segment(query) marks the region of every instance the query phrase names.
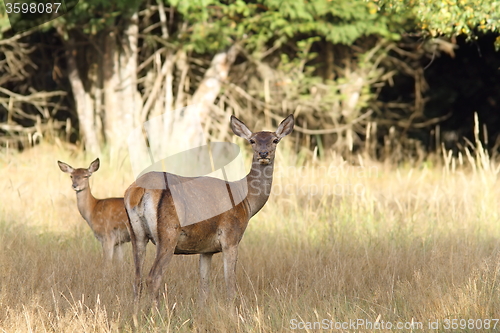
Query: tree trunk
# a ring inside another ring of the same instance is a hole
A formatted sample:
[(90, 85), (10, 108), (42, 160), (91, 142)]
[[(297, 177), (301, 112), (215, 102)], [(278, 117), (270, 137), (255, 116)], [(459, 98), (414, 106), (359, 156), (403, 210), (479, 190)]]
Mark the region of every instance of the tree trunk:
[[(211, 108), (220, 92), (223, 83), (228, 77), (229, 70), (236, 56), (237, 49), (235, 45), (227, 51), (215, 55), (200, 84), (193, 97), (189, 106), (183, 107), (184, 94), (182, 86), (187, 78), (187, 62), (182, 57), (182, 50), (176, 53), (168, 52), (155, 81), (148, 100), (143, 108), (143, 114), (149, 113), (148, 120), (144, 122), (144, 129), (146, 133), (148, 144), (137, 146), (138, 151), (147, 149), (147, 153), (137, 153), (143, 157), (150, 156), (150, 164), (156, 164), (155, 170), (162, 171), (183, 170), (178, 172), (184, 175), (200, 175), (201, 170), (205, 170), (201, 164), (207, 151), (203, 150), (192, 150), (186, 154), (180, 155), (174, 160), (170, 160), (168, 170), (164, 170), (165, 166), (158, 160), (207, 144), (203, 130), (209, 123)], [(177, 88), (177, 101), (173, 101), (174, 82), (173, 78), (174, 72), (174, 63), (181, 74)], [(141, 162), (138, 157), (131, 161), (135, 173), (141, 172), (148, 164)], [(157, 102), (163, 105), (163, 114), (159, 115), (148, 111), (155, 108), (151, 104)], [(136, 131), (132, 145), (136, 145), (143, 133)], [(164, 87), (164, 96), (160, 92), (159, 87), (162, 83)], [(176, 109), (172, 110), (174, 104)]]
[[(68, 75), (74, 98), (79, 121), (79, 124), (85, 148), (95, 156), (100, 156), (100, 149), (96, 127), (96, 122), (92, 98), (86, 90), (82, 79), (79, 73), (76, 60), (76, 50), (67, 49), (66, 55)], [(69, 43), (69, 47), (75, 44), (73, 40), (70, 36)]]
[(115, 32), (111, 30), (105, 39), (105, 52), (103, 61), (105, 106), (104, 129), (106, 141), (111, 148), (116, 149), (125, 149), (127, 146), (127, 139), (133, 128), (138, 122), (140, 118), (140, 106), (142, 103), (140, 96), (137, 90), (137, 54), (138, 32), (138, 15), (136, 11), (130, 18), (128, 24), (121, 37), (117, 40)]
[[(173, 78), (174, 60), (175, 56), (172, 51), (166, 50), (165, 59), (162, 64), (160, 53), (157, 53), (155, 62), (157, 70), (156, 76), (150, 92), (144, 105), (141, 114), (143, 127), (146, 132), (152, 163), (157, 160), (166, 157), (168, 141), (164, 139), (164, 133), (168, 133), (173, 124), (172, 112), (173, 98)], [(164, 91), (162, 95), (162, 87)]]
[(227, 80), (230, 69), (236, 57), (238, 50), (235, 44), (229, 50), (216, 54), (213, 59), (203, 78), (193, 96), (189, 105), (183, 109), (176, 109), (174, 118), (175, 120), (174, 127), (171, 135), (175, 142), (175, 138), (182, 137), (182, 145), (177, 145), (177, 149), (198, 147), (206, 143), (206, 137), (203, 128), (206, 129), (210, 119), (210, 110), (220, 92), (223, 82)]

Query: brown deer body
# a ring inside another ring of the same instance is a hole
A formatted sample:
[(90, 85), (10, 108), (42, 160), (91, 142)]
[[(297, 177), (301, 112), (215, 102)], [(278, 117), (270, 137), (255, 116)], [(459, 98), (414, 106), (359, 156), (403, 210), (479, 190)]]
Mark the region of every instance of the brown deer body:
[[(216, 253), (223, 252), (224, 273), (229, 301), (233, 300), (236, 293), (236, 266), (238, 246), (250, 219), (264, 206), (270, 194), (276, 145), (285, 136), (293, 131), (293, 116), (289, 115), (279, 126), (276, 132), (262, 132), (252, 133), (243, 122), (232, 116), (231, 127), (234, 133), (250, 142), (254, 151), (251, 170), (245, 178), (235, 182), (231, 182), (209, 177), (188, 178), (161, 172), (150, 172), (138, 178), (125, 192), (125, 205), (129, 216), (130, 230), (134, 256), (136, 280), (134, 290), (136, 303), (140, 296), (142, 267), (144, 262), (146, 245), (150, 239), (156, 246), (156, 256), (146, 282), (157, 303), (163, 275), (169, 262), (174, 254), (200, 254), (200, 302), (205, 302), (209, 292), (209, 274), (212, 256)], [(194, 223), (188, 223), (199, 210), (207, 210), (213, 213), (211, 218)], [(179, 194), (177, 186), (196, 181), (192, 188), (185, 185), (179, 195), (185, 200), (175, 201), (174, 194)], [(228, 190), (232, 206), (227, 210)]]
[(121, 262), (123, 259), (123, 253), (122, 244), (130, 241), (130, 236), (127, 227), (128, 217), (125, 208), (123, 198), (115, 198), (97, 199), (92, 195), (89, 183), (89, 178), (93, 173), (99, 169), (99, 158), (91, 163), (88, 169), (84, 168), (79, 168), (75, 169), (63, 162), (58, 161), (59, 168), (64, 172), (71, 175), (73, 189), (76, 191), (78, 209), (81, 215), (87, 222), (102, 246), (104, 259), (108, 264), (116, 256)]

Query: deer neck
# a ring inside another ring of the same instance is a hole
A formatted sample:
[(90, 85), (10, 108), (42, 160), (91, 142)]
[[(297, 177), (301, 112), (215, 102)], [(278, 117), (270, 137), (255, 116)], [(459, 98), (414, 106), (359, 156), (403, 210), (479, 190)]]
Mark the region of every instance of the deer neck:
[(252, 167), (249, 173), (246, 178), (247, 182), (247, 186), (248, 192), (247, 199), (250, 206), (250, 216), (255, 215), (264, 205), (267, 201), (269, 197), (271, 190), (273, 174), (274, 161), (267, 165), (261, 164), (254, 158), (252, 162)]
[(85, 189), (77, 192), (77, 203), (78, 209), (83, 218), (88, 222), (88, 224), (92, 227), (91, 215), (94, 208), (97, 203), (97, 199), (93, 197), (93, 196), (88, 185)]

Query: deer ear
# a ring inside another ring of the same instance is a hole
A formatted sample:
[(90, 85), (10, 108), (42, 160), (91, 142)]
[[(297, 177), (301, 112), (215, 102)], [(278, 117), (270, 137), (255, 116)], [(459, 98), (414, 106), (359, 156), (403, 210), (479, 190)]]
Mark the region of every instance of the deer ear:
[(66, 173), (71, 173), (75, 170), (72, 167), (65, 163), (60, 161), (57, 161), (59, 167), (61, 171), (65, 172)]
[(97, 159), (93, 161), (89, 167), (88, 170), (91, 173), (93, 173), (99, 169), (100, 163), (99, 158), (95, 158)]
[(253, 133), (252, 132), (244, 123), (234, 116), (231, 116), (231, 120), (230, 122), (232, 131), (238, 136), (246, 139), (249, 140)]
[(281, 122), (277, 129), (276, 133), (279, 139), (280, 139), (289, 134), (293, 131), (294, 123), (294, 118), (292, 114), (291, 114)]

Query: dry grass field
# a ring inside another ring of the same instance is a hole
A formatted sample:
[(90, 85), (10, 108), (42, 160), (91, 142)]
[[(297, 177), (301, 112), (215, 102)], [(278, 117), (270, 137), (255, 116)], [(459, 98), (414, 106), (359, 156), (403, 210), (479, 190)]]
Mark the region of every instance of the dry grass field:
[[(500, 330), (500, 292), (500, 189), (496, 165), (481, 154), (439, 165), (428, 163), (417, 167), (403, 166), (397, 167), (360, 161), (359, 166), (352, 166), (333, 155), (320, 162), (285, 153), (288, 149), (285, 143), (278, 150), (273, 193), (268, 203), (251, 221), (240, 246), (238, 265), (238, 299), (235, 311), (227, 310), (221, 255), (215, 255), (212, 273), (212, 295), (204, 312), (197, 307), (198, 279), (198, 256), (175, 256), (165, 277), (168, 288), (160, 308), (141, 312), (139, 332), (286, 332), (292, 331), (375, 332), (494, 332)], [(131, 246), (127, 246), (124, 262), (104, 270), (100, 245), (77, 210), (75, 194), (68, 175), (61, 172), (55, 163), (58, 159), (77, 167), (87, 167), (95, 157), (45, 144), (21, 153), (0, 151), (0, 332), (132, 332), (132, 292), (133, 270)], [(133, 179), (127, 154), (107, 153), (101, 156), (101, 168), (90, 179), (95, 197), (121, 196)], [(148, 262), (152, 261), (154, 245), (148, 245)]]

